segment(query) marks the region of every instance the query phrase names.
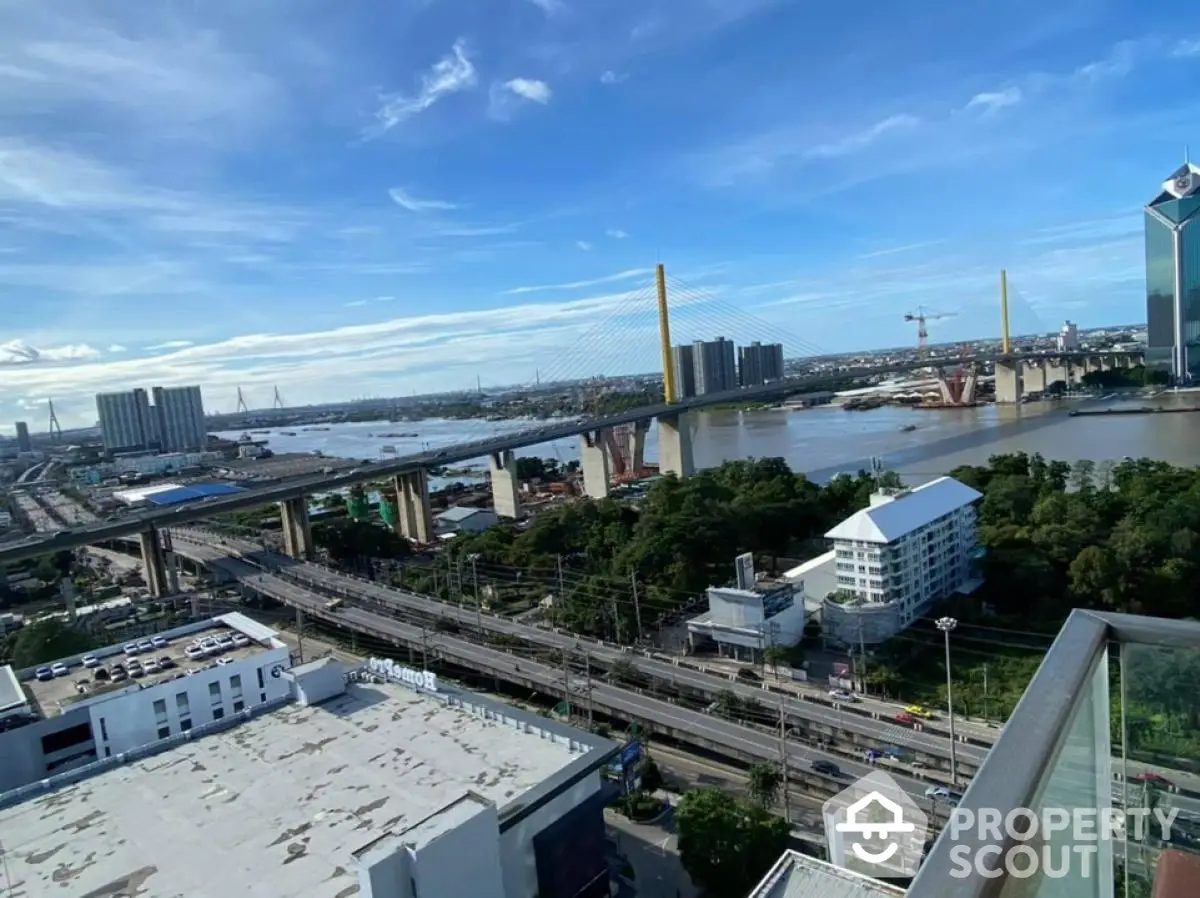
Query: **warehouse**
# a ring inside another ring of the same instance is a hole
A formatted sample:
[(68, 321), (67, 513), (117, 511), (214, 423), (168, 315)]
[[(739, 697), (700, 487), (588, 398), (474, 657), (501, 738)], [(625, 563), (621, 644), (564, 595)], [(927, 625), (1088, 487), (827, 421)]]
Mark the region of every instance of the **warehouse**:
[(9, 873), (28, 896), (137, 894), (143, 898), (230, 898), (286, 895), (292, 898), (591, 898), (610, 894), (602, 809), (607, 794), (599, 773), (620, 750), (610, 741), (459, 690), (425, 672), (410, 672), (388, 661), (348, 675), (334, 659), (324, 659), (285, 672), (294, 700), (212, 722), (156, 752), (152, 748), (96, 764), (96, 772), (0, 799), (0, 836)]

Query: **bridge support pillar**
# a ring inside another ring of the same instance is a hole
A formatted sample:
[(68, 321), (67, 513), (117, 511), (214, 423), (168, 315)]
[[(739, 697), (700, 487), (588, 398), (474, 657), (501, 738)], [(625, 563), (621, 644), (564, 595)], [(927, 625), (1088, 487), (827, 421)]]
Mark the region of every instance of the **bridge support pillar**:
[(307, 559), (313, 555), (313, 544), (306, 496), (296, 498), (280, 502), (281, 526), (285, 552), (288, 556), (299, 559)]
[(695, 471), (695, 466), (692, 439), (690, 428), (690, 419), (686, 412), (662, 415), (658, 416), (658, 451), (660, 472), (664, 474), (672, 473), (681, 478), (690, 477)]
[(428, 475), (426, 470), (422, 468), (416, 470), (399, 474), (394, 477), (394, 486), (397, 498), (397, 529), (403, 537), (422, 545), (430, 544), (434, 538), (434, 529), (428, 484)]
[(995, 364), (995, 400), (997, 404), (1014, 404), (1020, 402), (1021, 388), (1021, 379), (1020, 362), (1016, 360), (1003, 361), (999, 360)]
[(647, 420), (635, 422), (631, 433), (630, 464), (632, 470), (637, 471), (645, 468), (645, 443), (651, 422)]
[(595, 499), (604, 498), (609, 495), (611, 476), (609, 448), (603, 431), (586, 431), (580, 435), (580, 452), (584, 491), (587, 496)]
[(138, 534), (142, 562), (143, 576), (147, 587), (152, 597), (158, 598), (166, 595), (169, 587), (167, 577), (165, 560), (159, 532), (156, 528), (152, 527)]
[(511, 449), (490, 454), (489, 464), (493, 498), (493, 505), (496, 513), (500, 518), (518, 519), (521, 515), (519, 492), (519, 484), (516, 467), (516, 455)]
[(1023, 361), (1022, 366), (1022, 395), (1044, 392), (1048, 383), (1045, 365), (1043, 361)]

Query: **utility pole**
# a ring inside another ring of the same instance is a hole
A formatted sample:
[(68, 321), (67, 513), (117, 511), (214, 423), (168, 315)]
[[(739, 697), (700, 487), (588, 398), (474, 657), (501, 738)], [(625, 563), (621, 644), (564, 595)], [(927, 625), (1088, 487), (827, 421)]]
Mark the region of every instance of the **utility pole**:
[(563, 566), (561, 553), (557, 557), (558, 598), (559, 604), (561, 604), (565, 591)]
[(483, 638), (483, 633), (482, 610), (477, 571), (477, 561), (478, 555), (474, 553), (470, 555), (472, 571), (474, 597), (477, 611), (477, 624), (481, 641)]
[(945, 616), (936, 621), (937, 628), (943, 632), (945, 648), (945, 658), (947, 685), (947, 702), (950, 748), (950, 775), (952, 788), (957, 789), (957, 777), (956, 740), (952, 691), (953, 685), (951, 670), (950, 633), (957, 627), (958, 621), (951, 617)]
[(632, 595), (635, 611), (637, 631), (637, 639), (640, 644), (643, 638), (643, 628), (638, 589), (637, 574), (636, 569), (631, 572), (631, 579)]
[(781, 696), (779, 702), (779, 745), (784, 818), (790, 825), (790, 805), (789, 774), (786, 735), (786, 716), (783, 697)]
[(590, 653), (585, 651), (584, 656), (586, 676), (587, 719), (587, 728), (590, 733), (593, 727), (593, 712), (592, 683), (590, 669)]
[(421, 628), (422, 644), (422, 670), (429, 670), (428, 657), (428, 630), (423, 624)]
[(988, 669), (985, 663), (982, 668), (983, 678), (983, 716), (986, 721), (988, 718)]
[(571, 716), (571, 699), (569, 679), (569, 655), (568, 650), (564, 648), (562, 651), (562, 663), (564, 682), (564, 704), (566, 712), (566, 719), (569, 724)]
[(296, 612), (297, 646), (297, 651), (299, 664), (304, 664), (304, 659), (303, 634), (304, 628), (304, 618), (302, 609), (297, 605)]
[(859, 666), (860, 686), (861, 690), (864, 694), (867, 692), (866, 685), (866, 672), (865, 643), (862, 624), (862, 616), (860, 612), (858, 616), (859, 656), (860, 660)]

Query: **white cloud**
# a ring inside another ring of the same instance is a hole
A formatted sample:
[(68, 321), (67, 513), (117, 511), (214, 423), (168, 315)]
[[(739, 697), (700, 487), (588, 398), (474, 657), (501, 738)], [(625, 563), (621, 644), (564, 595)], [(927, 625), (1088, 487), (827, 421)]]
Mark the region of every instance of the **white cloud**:
[(504, 87), (513, 93), (528, 100), (544, 105), (548, 103), (552, 97), (552, 90), (545, 81), (522, 78), (516, 78), (505, 82)]
[(590, 242), (579, 240), (575, 244), (578, 249), (584, 252), (590, 252), (594, 247)]
[(520, 225), (513, 223), (490, 226), (451, 226), (440, 229), (436, 232), (438, 236), (466, 238), (470, 237), (493, 236), (512, 233), (518, 229)]
[(882, 119), (864, 129), (849, 134), (834, 141), (813, 145), (802, 154), (810, 158), (826, 158), (843, 156), (862, 151), (881, 139), (894, 133), (911, 131), (920, 124), (920, 120), (915, 116), (907, 114), (897, 114)]
[(538, 292), (563, 291), (582, 289), (640, 278), (647, 278), (653, 274), (653, 270), (643, 268), (622, 271), (614, 274), (592, 279), (544, 285), (520, 286), (503, 291), (500, 295), (520, 295)]
[(612, 70), (605, 70), (600, 77), (600, 83), (607, 85), (617, 84), (623, 82), (628, 78), (628, 74), (619, 73)]
[(446, 201), (429, 199), (421, 200), (414, 197), (401, 188), (391, 188), (388, 193), (392, 200), (399, 206), (409, 211), (415, 212), (438, 211), (448, 211), (457, 209), (459, 205)]
[(973, 96), (966, 105), (966, 110), (980, 110), (984, 115), (994, 113), (1002, 109), (1018, 105), (1023, 99), (1022, 91), (1017, 87), (1013, 86), (997, 91), (979, 93)]
[(561, 12), (565, 9), (565, 4), (560, 0), (527, 0), (548, 16)]
[(364, 299), (349, 301), (344, 304), (347, 308), (361, 307), (366, 305), (368, 301)]
[(375, 114), (375, 122), (363, 131), (363, 137), (367, 139), (378, 137), (416, 115), (427, 110), (449, 95), (470, 89), (477, 83), (477, 70), (467, 54), (465, 40), (459, 39), (452, 47), (450, 53), (440, 59), (421, 77), (419, 86), (413, 94), (392, 93), (381, 96), (381, 104)]
[(98, 357), (100, 353), (93, 348), (84, 344), (69, 345), (47, 348), (36, 348), (22, 340), (13, 340), (0, 345), (0, 365), (9, 366), (84, 360)]
[(625, 239), (629, 236), (628, 233), (620, 229), (609, 229), (604, 232), (609, 238), (620, 240)]
[(1172, 49), (1172, 55), (1179, 58), (1183, 58), (1200, 56), (1200, 39), (1180, 40)]
[(384, 295), (382, 296), (378, 296), (374, 298), (374, 302), (380, 303), (391, 302), (395, 300), (395, 296), (389, 295)]
[(193, 346), (193, 342), (188, 340), (170, 340), (146, 347), (146, 350), (152, 352), (181, 349)]
[(126, 352), (127, 348), (125, 346), (118, 344), (112, 344), (107, 348), (107, 352), (111, 354), (118, 354)]

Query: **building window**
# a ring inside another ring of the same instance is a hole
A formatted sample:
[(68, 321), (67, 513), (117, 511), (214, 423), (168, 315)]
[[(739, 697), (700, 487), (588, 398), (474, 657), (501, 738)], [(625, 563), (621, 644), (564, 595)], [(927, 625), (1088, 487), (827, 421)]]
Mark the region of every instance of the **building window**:
[(102, 741), (108, 741), (108, 737), (106, 723), (106, 718), (100, 718), (100, 729), (101, 733)]
[(256, 672), (257, 672), (258, 687), (261, 689), (265, 689), (265, 683), (264, 676), (262, 668), (258, 668)]
[(222, 700), (221, 691), (221, 687), (219, 682), (214, 681), (209, 684), (209, 688), (210, 698), (213, 704), (219, 704)]
[(233, 675), (230, 679), (231, 697), (236, 703), (240, 702), (243, 696), (242, 689), (241, 675)]
[(176, 694), (176, 702), (177, 710), (181, 716), (186, 715), (190, 712), (189, 699), (186, 692)]
[(235, 700), (233, 703), (233, 709), (235, 713), (240, 712), (244, 709), (244, 702), (240, 700)]
[(169, 725), (159, 727), (157, 731), (157, 735), (159, 739), (164, 739), (170, 736), (170, 729)]
[(181, 731), (186, 732), (192, 728), (192, 722), (190, 718), (181, 718), (180, 725)]
[(212, 710), (212, 715), (214, 720), (218, 720), (222, 719), (224, 715), (224, 711), (223, 707), (215, 706)]

